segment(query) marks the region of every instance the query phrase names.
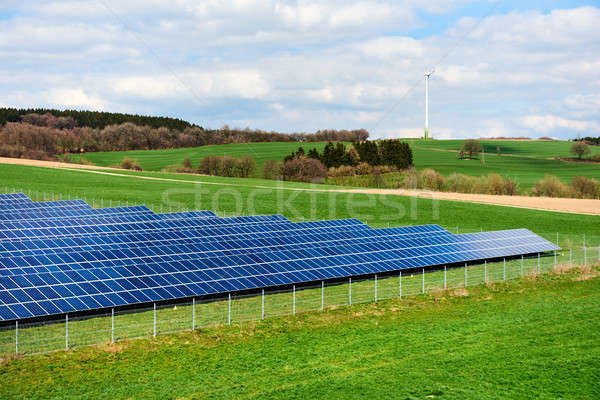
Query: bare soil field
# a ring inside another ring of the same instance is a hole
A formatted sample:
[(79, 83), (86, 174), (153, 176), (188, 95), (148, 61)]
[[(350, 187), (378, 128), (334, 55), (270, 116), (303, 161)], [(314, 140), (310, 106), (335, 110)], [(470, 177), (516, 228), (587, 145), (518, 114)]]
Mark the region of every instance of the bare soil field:
[[(450, 192), (436, 192), (421, 190), (393, 189), (332, 189), (294, 188), (283, 188), (289, 190), (318, 191), (324, 191), (354, 193), (365, 193), (391, 195), (411, 196), (441, 200), (470, 202), (523, 208), (583, 214), (600, 215), (600, 200), (519, 196), (488, 195), (482, 194), (470, 194)], [(71, 164), (49, 161), (6, 158), (0, 157), (0, 163), (56, 168), (84, 170), (91, 173), (105, 174), (136, 179), (196, 183), (198, 181), (177, 179), (119, 174), (119, 169), (89, 165)], [(252, 187), (263, 188), (259, 184)], [(222, 183), (218, 185), (227, 185)]]

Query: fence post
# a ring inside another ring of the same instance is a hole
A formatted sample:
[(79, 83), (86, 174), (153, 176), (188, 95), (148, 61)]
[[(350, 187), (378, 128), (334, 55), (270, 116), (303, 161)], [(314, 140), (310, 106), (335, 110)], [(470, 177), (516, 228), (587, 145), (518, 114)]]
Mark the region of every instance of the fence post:
[(573, 265), (572, 258), (572, 248), (569, 248), (569, 263), (571, 267)]
[(296, 298), (295, 283), (293, 286), (293, 315), (297, 314), (296, 313)]
[(507, 259), (503, 258), (503, 280), (506, 280), (506, 260)]
[(377, 274), (375, 274), (374, 279), (374, 299), (376, 303), (377, 301)]
[(447, 267), (445, 264), (444, 269), (444, 289), (448, 288), (447, 287)]
[(351, 278), (349, 278), (349, 305), (353, 304), (352, 303), (352, 299), (351, 282)]
[(425, 270), (426, 269), (422, 268), (422, 294), (426, 293), (425, 292)]
[(402, 272), (400, 269), (399, 274), (399, 297), (402, 298)]
[(464, 283), (466, 288), (468, 285), (467, 270), (467, 263), (465, 263), (465, 281)]
[(156, 303), (153, 303), (153, 337), (156, 337), (157, 333), (156, 320)]
[(232, 324), (231, 323), (231, 293), (228, 293), (228, 325)]
[(554, 268), (556, 268), (557, 260), (557, 253), (555, 249), (554, 251)]
[(19, 320), (15, 321), (15, 354), (18, 354), (18, 321)]
[(111, 308), (111, 343), (114, 343), (114, 308)]
[(69, 325), (68, 314), (65, 314), (65, 318), (66, 323), (65, 330), (65, 350), (68, 351), (69, 345), (68, 335), (69, 329)]
[(193, 296), (192, 301), (192, 331), (196, 330), (195, 329), (195, 299)]
[(484, 282), (487, 282), (487, 260), (484, 260)]
[(261, 319), (264, 319), (265, 315), (264, 297), (264, 289), (262, 289), (261, 298)]
[(541, 273), (541, 255), (542, 254), (538, 253), (538, 274)]
[(324, 281), (322, 281), (321, 290), (321, 311), (324, 311)]
[(584, 246), (584, 266), (587, 265), (587, 247)]

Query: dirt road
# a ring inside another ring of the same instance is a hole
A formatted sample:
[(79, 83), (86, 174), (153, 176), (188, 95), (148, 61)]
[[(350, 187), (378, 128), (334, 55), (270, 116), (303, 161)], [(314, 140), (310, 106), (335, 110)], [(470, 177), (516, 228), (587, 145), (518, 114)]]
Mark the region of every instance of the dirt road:
[[(445, 200), (469, 202), (533, 209), (593, 215), (600, 215), (600, 200), (560, 198), (517, 196), (507, 196), (445, 192), (433, 192), (421, 190), (391, 189), (329, 189), (307, 188), (283, 188), (287, 190), (320, 191), (355, 193), (366, 193), (392, 195), (413, 196), (424, 198), (432, 198), (440, 200)], [(0, 163), (77, 170), (84, 172), (147, 180), (198, 183), (198, 181), (184, 179), (185, 174), (181, 174), (183, 179), (177, 179), (132, 175), (122, 174), (119, 169), (104, 167), (35, 160), (4, 158), (0, 156)], [(266, 186), (238, 184), (229, 184), (233, 186), (250, 186), (258, 188), (270, 188)], [(203, 182), (203, 184), (226, 185), (228, 184)]]

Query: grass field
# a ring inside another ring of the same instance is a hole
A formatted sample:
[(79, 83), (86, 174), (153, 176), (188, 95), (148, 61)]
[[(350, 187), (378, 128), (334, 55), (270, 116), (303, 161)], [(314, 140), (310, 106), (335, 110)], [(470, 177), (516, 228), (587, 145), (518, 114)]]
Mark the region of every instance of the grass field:
[[(231, 178), (192, 176), (196, 183), (141, 180), (131, 177), (99, 175), (88, 172), (0, 164), (0, 187), (13, 187), (17, 189), (59, 194), (64, 198), (86, 198), (90, 201), (103, 199), (105, 206), (109, 205), (109, 201), (134, 204), (147, 204), (160, 211), (162, 206), (172, 206), (190, 209), (206, 209), (237, 214), (282, 214), (294, 220), (310, 219), (358, 218), (374, 226), (421, 224), (438, 223), (450, 228), (460, 227), (461, 231), (506, 229), (520, 227), (528, 228), (538, 233), (547, 233), (547, 237), (553, 240), (557, 231), (561, 233), (561, 240), (572, 235), (579, 237), (585, 233), (588, 237), (588, 246), (600, 244), (600, 216), (592, 216), (542, 211), (489, 205), (396, 196), (301, 191), (292, 189), (315, 187), (307, 184), (294, 183), (277, 186), (277, 182), (257, 179), (251, 180), (242, 180)], [(166, 174), (151, 173), (145, 175), (170, 177)], [(262, 187), (261, 183), (269, 184), (271, 187)], [(182, 179), (181, 175), (171, 177)]]
[(589, 273), (570, 272), (562, 275), (542, 275), (512, 282), (386, 301), (288, 317), (270, 319), (122, 343), (7, 361), (0, 368), (0, 398), (183, 398), (187, 399), (254, 398), (435, 398), (458, 399), (507, 398), (555, 398), (596, 399), (599, 395), (600, 350), (596, 333), (600, 330), (600, 280)]
[[(487, 153), (484, 158), (472, 160), (458, 160), (456, 152), (462, 144), (462, 140), (441, 140), (429, 141), (409, 139), (414, 155), (414, 161), (417, 169), (432, 168), (447, 176), (454, 172), (474, 176), (486, 175), (490, 173), (497, 173), (505, 177), (515, 178), (523, 189), (528, 189), (538, 180), (549, 174), (555, 175), (566, 182), (579, 175), (600, 179), (600, 164), (588, 164), (558, 161), (550, 158), (557, 157), (569, 157), (570, 142), (556, 141), (482, 141)], [(139, 161), (145, 171), (159, 171), (167, 167), (180, 164), (184, 158), (190, 158), (195, 166), (202, 158), (208, 155), (223, 155), (240, 156), (244, 154), (252, 155), (257, 161), (259, 175), (263, 163), (268, 160), (275, 159), (281, 160), (284, 156), (297, 149), (300, 143), (249, 143), (166, 150), (90, 153), (82, 155), (95, 165), (102, 166), (118, 165), (125, 156)], [(304, 143), (305, 151), (316, 146), (320, 151), (326, 143)], [(497, 145), (501, 147), (501, 156), (496, 151)], [(591, 151), (600, 152), (600, 148), (593, 147)], [(74, 155), (73, 160), (82, 157)]]

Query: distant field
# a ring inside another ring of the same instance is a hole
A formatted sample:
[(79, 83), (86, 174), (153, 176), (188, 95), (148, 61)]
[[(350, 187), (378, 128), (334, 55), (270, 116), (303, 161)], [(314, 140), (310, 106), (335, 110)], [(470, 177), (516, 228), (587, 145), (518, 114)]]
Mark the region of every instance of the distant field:
[(98, 206), (101, 198), (104, 206), (129, 203), (146, 204), (158, 211), (172, 206), (187, 209), (204, 209), (237, 214), (282, 214), (294, 220), (311, 219), (358, 218), (376, 227), (436, 223), (454, 229), (459, 226), (461, 231), (482, 229), (487, 230), (524, 227), (545, 235), (551, 240), (555, 240), (556, 232), (561, 232), (561, 241), (572, 235), (575, 242), (581, 243), (581, 234), (587, 234), (588, 246), (600, 245), (600, 216), (581, 215), (470, 203), (447, 201), (436, 202), (430, 199), (396, 196), (300, 191), (291, 189), (324, 186), (256, 179), (244, 179), (198, 176), (185, 177), (159, 173), (145, 173), (141, 174), (155, 177), (193, 180), (198, 183), (143, 180), (119, 176), (98, 175), (83, 171), (69, 171), (57, 169), (0, 164), (0, 187), (12, 187), (27, 191), (59, 195), (63, 198), (87, 198), (90, 203), (94, 200)]
[(600, 390), (597, 377), (600, 366), (600, 351), (597, 334), (600, 329), (600, 278), (575, 272), (564, 275), (545, 275), (508, 284), (497, 284), (349, 307), (221, 327), (95, 347), (7, 361), (0, 365), (0, 398), (15, 399), (77, 398), (286, 399), (348, 399), (355, 398), (424, 399), (431, 398), (454, 399), (531, 398), (597, 399)]
[[(459, 160), (455, 151), (462, 145), (462, 140), (439, 140), (429, 141), (409, 139), (414, 155), (414, 161), (417, 169), (432, 168), (447, 176), (454, 172), (474, 176), (479, 176), (495, 173), (517, 180), (522, 189), (528, 189), (538, 180), (549, 174), (555, 175), (566, 182), (579, 175), (600, 179), (600, 164), (585, 164), (559, 161), (547, 158), (552, 157), (569, 157), (571, 143), (559, 141), (483, 141), (486, 151), (485, 156), (475, 160)], [(259, 168), (258, 175), (264, 162), (273, 159), (281, 159), (302, 145), (306, 151), (314, 147), (322, 150), (326, 143), (257, 143), (221, 145), (192, 148), (165, 150), (89, 153), (82, 155), (95, 165), (108, 166), (119, 164), (125, 156), (138, 160), (144, 170), (159, 171), (170, 166), (180, 164), (184, 158), (190, 158), (195, 166), (202, 158), (208, 155), (229, 155), (238, 157), (245, 154), (252, 155), (256, 160)], [(501, 157), (496, 152), (496, 146), (501, 146)], [(593, 152), (600, 152), (600, 148), (593, 147)], [(76, 159), (82, 156), (72, 156)]]

